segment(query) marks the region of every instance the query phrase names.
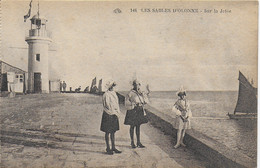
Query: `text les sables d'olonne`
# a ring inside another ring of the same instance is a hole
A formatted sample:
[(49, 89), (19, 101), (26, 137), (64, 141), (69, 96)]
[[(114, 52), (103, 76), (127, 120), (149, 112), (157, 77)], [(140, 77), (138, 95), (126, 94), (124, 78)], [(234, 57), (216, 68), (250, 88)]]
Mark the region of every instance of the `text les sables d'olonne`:
[(130, 8), (130, 12), (135, 13), (139, 12), (144, 13), (206, 13), (208, 14), (213, 13), (211, 14), (216, 13), (221, 13), (225, 14), (226, 13), (231, 13), (231, 9), (183, 9), (179, 8), (175, 9), (165, 8), (139, 8), (141, 9), (135, 8)]

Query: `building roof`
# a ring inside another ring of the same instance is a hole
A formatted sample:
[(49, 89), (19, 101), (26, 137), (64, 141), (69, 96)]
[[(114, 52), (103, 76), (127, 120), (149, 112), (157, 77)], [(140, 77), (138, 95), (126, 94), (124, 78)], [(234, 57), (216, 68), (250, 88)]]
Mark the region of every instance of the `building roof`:
[(3, 63), (13, 68), (15, 68), (21, 71), (25, 72), (27, 72), (19, 68), (9, 64), (1, 60), (0, 59), (0, 63)]

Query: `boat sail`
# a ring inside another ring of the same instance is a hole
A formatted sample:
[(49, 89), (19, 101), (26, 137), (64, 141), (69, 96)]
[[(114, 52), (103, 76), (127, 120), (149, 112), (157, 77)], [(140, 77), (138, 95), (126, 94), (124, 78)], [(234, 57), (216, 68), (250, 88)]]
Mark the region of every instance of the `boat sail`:
[(234, 114), (228, 114), (231, 119), (248, 118), (256, 118), (257, 116), (257, 88), (253, 87), (243, 74), (239, 71), (239, 79), (238, 77), (239, 83), (239, 89), (238, 98), (235, 110), (234, 109)]
[(96, 93), (98, 89), (96, 85), (96, 79), (97, 81), (96, 76), (92, 81), (92, 83), (90, 89), (90, 93)]
[(98, 92), (102, 92), (103, 91), (102, 88), (102, 79), (100, 79), (99, 82), (98, 88)]

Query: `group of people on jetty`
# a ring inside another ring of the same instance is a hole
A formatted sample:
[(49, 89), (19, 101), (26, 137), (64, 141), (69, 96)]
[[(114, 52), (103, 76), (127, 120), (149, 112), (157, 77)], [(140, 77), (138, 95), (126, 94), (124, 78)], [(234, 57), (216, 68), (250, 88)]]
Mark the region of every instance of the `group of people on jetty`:
[[(137, 79), (132, 82), (133, 87), (126, 97), (125, 102), (127, 109), (124, 122), (125, 125), (129, 125), (130, 127), (129, 134), (130, 132), (131, 146), (133, 148), (145, 148), (140, 139), (140, 126), (148, 122), (144, 106), (149, 103), (149, 99), (148, 99), (150, 92), (148, 88), (146, 93), (140, 89), (141, 84)], [(107, 90), (103, 95), (103, 113), (101, 121), (101, 125), (100, 130), (105, 132), (106, 150), (107, 154), (112, 155), (115, 153), (121, 153), (122, 151), (118, 150), (115, 145), (115, 134), (119, 129), (119, 119), (120, 111), (118, 97), (114, 89), (116, 85), (115, 81), (111, 80), (106, 84)], [(177, 134), (177, 142), (174, 148), (178, 148), (180, 146), (186, 146), (183, 142), (184, 137), (186, 129), (190, 129), (190, 119), (192, 116), (189, 103), (185, 97), (187, 92), (181, 87), (179, 91), (175, 94), (180, 98), (174, 103), (172, 110), (175, 116), (176, 114), (175, 128), (178, 129)], [(135, 145), (134, 136), (134, 129), (135, 131), (137, 141)], [(111, 141), (111, 146), (110, 148), (109, 138)]]

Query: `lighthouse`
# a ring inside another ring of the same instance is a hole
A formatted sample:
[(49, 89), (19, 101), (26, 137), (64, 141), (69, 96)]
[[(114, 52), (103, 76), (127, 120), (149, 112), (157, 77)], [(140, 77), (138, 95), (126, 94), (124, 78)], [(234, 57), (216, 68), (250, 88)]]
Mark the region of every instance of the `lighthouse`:
[(28, 44), (28, 86), (28, 92), (31, 93), (49, 93), (49, 61), (48, 59), (49, 45), (52, 41), (50, 36), (50, 32), (48, 32), (46, 27), (47, 19), (44, 17), (40, 15), (38, 9), (38, 13), (35, 15), (30, 19), (31, 23), (31, 27), (29, 31), (29, 35), (25, 38), (25, 40)]

